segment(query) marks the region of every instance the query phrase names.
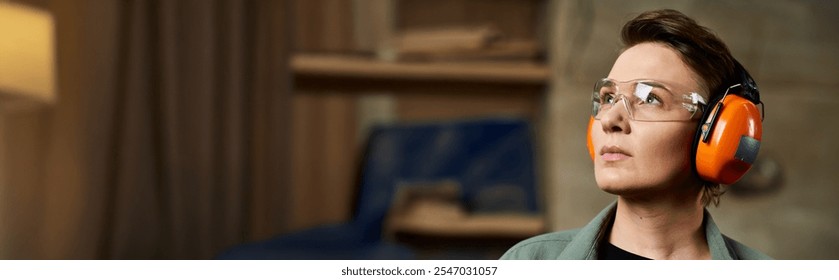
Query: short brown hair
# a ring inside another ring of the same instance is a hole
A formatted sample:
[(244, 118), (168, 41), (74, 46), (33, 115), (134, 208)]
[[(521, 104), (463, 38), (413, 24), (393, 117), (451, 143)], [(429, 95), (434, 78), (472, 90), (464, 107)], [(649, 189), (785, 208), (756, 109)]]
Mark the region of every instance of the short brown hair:
[[(669, 9), (644, 12), (625, 24), (622, 29), (621, 34), (624, 50), (641, 43), (652, 42), (664, 44), (676, 51), (684, 62), (699, 75), (701, 85), (708, 91), (709, 99), (713, 100), (724, 92), (729, 86), (739, 83), (740, 76), (736, 66), (736, 62), (725, 43), (706, 27), (700, 25), (693, 19), (678, 11)], [(718, 206), (719, 198), (724, 193), (719, 184), (703, 181), (702, 203), (706, 206), (712, 203)]]

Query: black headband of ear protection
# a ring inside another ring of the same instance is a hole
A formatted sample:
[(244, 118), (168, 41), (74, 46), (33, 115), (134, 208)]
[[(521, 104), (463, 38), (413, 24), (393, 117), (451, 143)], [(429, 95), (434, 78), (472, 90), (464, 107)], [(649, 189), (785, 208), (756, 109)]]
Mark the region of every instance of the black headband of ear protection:
[(756, 83), (745, 68), (734, 58), (735, 72), (740, 75), (739, 80), (741, 90), (737, 94), (742, 96), (750, 101), (755, 104), (761, 104), (759, 91)]

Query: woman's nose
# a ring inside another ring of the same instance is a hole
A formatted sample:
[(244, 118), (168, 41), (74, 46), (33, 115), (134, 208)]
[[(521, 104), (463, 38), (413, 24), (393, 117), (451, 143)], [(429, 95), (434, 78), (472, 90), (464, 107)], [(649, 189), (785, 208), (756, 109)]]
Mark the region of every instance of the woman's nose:
[(602, 113), (600, 120), (603, 131), (608, 133), (617, 132), (630, 133), (630, 127), (629, 122), (630, 116), (629, 107), (625, 98), (621, 97), (617, 104), (616, 102), (608, 111)]

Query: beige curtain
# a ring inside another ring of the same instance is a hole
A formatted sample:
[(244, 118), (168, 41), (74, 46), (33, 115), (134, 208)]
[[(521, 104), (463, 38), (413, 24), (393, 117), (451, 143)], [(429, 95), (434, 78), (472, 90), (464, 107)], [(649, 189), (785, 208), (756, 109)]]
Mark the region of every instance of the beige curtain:
[(48, 3), (56, 22), (59, 102), (55, 106), (3, 117), (4, 149), (5, 179), (0, 214), (2, 256), (7, 258), (90, 259), (208, 259), (229, 246), (283, 232), (290, 217), (289, 189), (290, 79), (287, 65), (291, 36), (287, 1), (163, 0), (108, 1), (62, 0)]

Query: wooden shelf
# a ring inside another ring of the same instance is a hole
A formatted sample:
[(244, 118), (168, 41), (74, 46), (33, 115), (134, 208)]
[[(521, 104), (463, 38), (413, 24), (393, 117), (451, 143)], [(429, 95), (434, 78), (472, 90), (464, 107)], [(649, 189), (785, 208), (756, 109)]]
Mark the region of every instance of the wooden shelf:
[(534, 216), (507, 214), (505, 215), (478, 215), (455, 218), (456, 219), (408, 219), (395, 222), (394, 227), (394, 231), (398, 233), (411, 233), (431, 236), (466, 237), (506, 237), (516, 239), (522, 239), (534, 236), (544, 232), (545, 230), (544, 218), (540, 216)]
[(296, 76), (311, 77), (329, 77), (349, 79), (424, 81), (443, 81), (489, 83), (500, 83), (545, 86), (551, 74), (544, 64), (529, 62), (486, 61), (474, 62), (387, 62), (359, 56), (343, 55), (297, 54), (292, 57), (291, 66)]

